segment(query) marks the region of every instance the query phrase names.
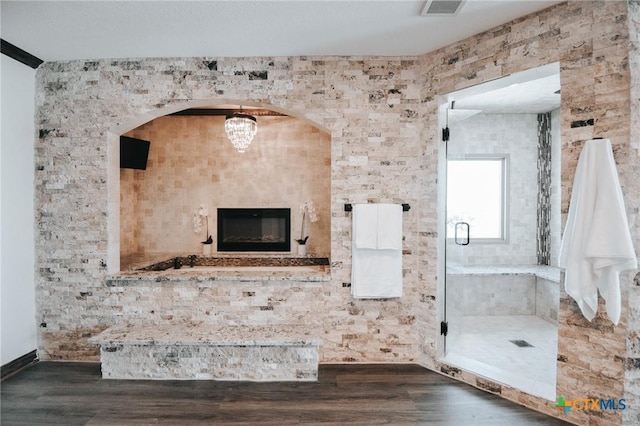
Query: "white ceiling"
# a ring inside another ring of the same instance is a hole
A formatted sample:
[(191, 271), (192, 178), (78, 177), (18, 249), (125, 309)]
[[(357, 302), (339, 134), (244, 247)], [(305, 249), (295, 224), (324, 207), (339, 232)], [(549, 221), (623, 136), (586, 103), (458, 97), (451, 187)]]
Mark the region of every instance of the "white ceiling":
[(423, 54), (514, 19), (561, 2), (550, 0), (467, 0), (455, 16), (419, 16), (425, 1), (398, 0), (348, 1), (312, 0), (284, 1), (278, 0), (192, 1), (9, 1), (2, 0), (0, 4), (1, 20), (0, 32), (1, 38), (46, 61), (81, 59), (159, 57), (226, 57), (324, 55), (369, 55), (398, 56)]
[(527, 70), (451, 93), (446, 95), (446, 101), (449, 107), (454, 111), (454, 115), (460, 120), (479, 112), (488, 113), (545, 113), (560, 108), (561, 97), (560, 92), (561, 87), (559, 71), (559, 63), (558, 62)]
[[(511, 20), (562, 2), (549, 0), (467, 0), (454, 16), (420, 16), (426, 1), (394, 0), (308, 0), (286, 1), (279, 0), (141, 1), (0, 1), (0, 37), (46, 62), (79, 59), (162, 57), (226, 57), (342, 55), (414, 56), (429, 52)], [(559, 89), (559, 78), (508, 87), (484, 89), (479, 93), (455, 94), (458, 109), (477, 109), (486, 112), (536, 112), (553, 110), (559, 103), (559, 96), (550, 94)]]
[(535, 80), (528, 81), (517, 85), (503, 88), (462, 99), (456, 102), (455, 107), (459, 109), (478, 109), (485, 113), (545, 113), (556, 109), (560, 107), (560, 94), (556, 91), (560, 91), (560, 80), (558, 74), (551, 76)]

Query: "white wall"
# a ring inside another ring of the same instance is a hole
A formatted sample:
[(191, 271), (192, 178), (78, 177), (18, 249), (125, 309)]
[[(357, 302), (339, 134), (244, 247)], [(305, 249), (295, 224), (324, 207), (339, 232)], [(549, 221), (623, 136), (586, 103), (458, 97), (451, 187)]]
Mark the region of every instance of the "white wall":
[(0, 55), (1, 101), (0, 118), (1, 116), (0, 183), (1, 204), (0, 213), (0, 258), (0, 291), (1, 319), (0, 325), (1, 337), (0, 365), (4, 365), (34, 350), (37, 346), (34, 277), (34, 150), (35, 128), (34, 119), (35, 97), (35, 70), (4, 55)]

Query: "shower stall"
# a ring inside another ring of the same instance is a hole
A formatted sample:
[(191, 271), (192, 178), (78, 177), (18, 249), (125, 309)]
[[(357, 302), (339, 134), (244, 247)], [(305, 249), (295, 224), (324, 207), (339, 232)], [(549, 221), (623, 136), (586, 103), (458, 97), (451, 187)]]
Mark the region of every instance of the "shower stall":
[(443, 96), (441, 115), (444, 131), (440, 153), (440, 252), (441, 288), (445, 298), (442, 306), (443, 362), (550, 400), (555, 398), (559, 277), (557, 258), (560, 242), (560, 86), (558, 65), (554, 64)]

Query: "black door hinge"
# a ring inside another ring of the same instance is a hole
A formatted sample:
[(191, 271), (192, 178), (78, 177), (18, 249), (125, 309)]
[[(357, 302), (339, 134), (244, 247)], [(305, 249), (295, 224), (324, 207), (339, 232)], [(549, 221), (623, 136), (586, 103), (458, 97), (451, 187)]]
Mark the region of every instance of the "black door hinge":
[(450, 131), (447, 125), (446, 127), (442, 129), (442, 141), (445, 142), (449, 141), (450, 137)]
[(441, 335), (447, 336), (448, 332), (448, 322), (442, 321), (440, 325), (440, 331)]

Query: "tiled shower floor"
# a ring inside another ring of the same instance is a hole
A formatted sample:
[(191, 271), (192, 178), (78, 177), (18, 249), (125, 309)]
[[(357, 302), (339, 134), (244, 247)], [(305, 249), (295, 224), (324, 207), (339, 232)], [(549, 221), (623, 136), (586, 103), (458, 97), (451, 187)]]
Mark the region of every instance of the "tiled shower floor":
[[(447, 354), (443, 361), (499, 382), (519, 389), (525, 392), (555, 401), (557, 342), (557, 326), (535, 316), (465, 316), (449, 322), (450, 331), (447, 340)], [(521, 347), (511, 342), (511, 341), (524, 340), (532, 346)]]

